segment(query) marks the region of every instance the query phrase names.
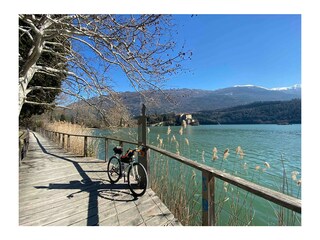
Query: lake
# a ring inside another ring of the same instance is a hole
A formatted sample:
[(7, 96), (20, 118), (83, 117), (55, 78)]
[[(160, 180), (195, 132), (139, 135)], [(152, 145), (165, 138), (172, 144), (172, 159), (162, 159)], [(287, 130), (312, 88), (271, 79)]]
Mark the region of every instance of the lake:
[[(148, 143), (181, 155), (193, 160), (254, 182), (261, 185), (301, 199), (301, 125), (273, 125), (216, 125), (188, 126), (184, 128), (179, 126), (163, 127), (148, 127)], [(222, 203), (225, 209), (221, 210), (220, 225), (244, 225), (248, 222), (252, 225), (277, 225), (277, 221), (285, 221), (283, 225), (300, 225), (300, 215), (286, 216), (279, 220), (283, 210), (277, 206), (261, 198), (252, 196), (248, 197), (243, 191), (229, 185), (218, 180), (216, 186), (219, 190), (216, 199)], [(172, 178), (183, 168), (172, 161), (168, 161), (163, 157), (152, 154), (151, 165), (158, 168), (155, 175), (161, 176), (160, 166), (169, 164), (171, 178), (170, 182), (178, 182)], [(101, 135), (111, 134), (116, 137), (137, 140), (136, 129), (131, 129), (120, 129), (114, 132), (97, 130), (94, 134)], [(192, 187), (201, 189), (201, 173), (187, 168), (183, 172), (190, 178), (194, 177), (197, 184)], [(225, 215), (236, 214), (250, 214), (241, 218), (249, 220), (237, 223)], [(201, 194), (198, 190), (192, 195), (199, 195), (198, 198), (197, 208), (202, 204), (198, 202)], [(102, 148), (99, 152), (101, 159), (104, 155)], [(187, 189), (191, 189), (190, 183), (186, 183)], [(241, 210), (235, 203), (241, 206)], [(229, 208), (226, 213), (222, 213)]]

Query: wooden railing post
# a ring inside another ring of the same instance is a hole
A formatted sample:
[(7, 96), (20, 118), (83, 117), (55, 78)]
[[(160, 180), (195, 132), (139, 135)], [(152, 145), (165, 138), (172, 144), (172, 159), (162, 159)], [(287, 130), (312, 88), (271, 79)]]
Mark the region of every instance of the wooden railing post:
[(29, 129), (25, 130), (27, 131), (23, 131), (22, 135), (19, 136), (19, 165), (21, 165), (21, 161), (25, 158), (28, 150), (29, 144)]
[(23, 147), (21, 142), (23, 141), (19, 138), (19, 167), (21, 165), (22, 155), (22, 151)]
[(84, 156), (87, 157), (87, 136), (85, 136), (84, 139)]
[(104, 138), (105, 153), (105, 162), (109, 161), (108, 160), (108, 146), (109, 142), (108, 138)]
[[(142, 114), (139, 119), (138, 122), (138, 147), (147, 145), (147, 125), (146, 108), (144, 104), (142, 106)], [(148, 159), (149, 153), (147, 149), (147, 153), (143, 155), (139, 155), (138, 160), (139, 158), (139, 161), (145, 168), (149, 176), (150, 171), (149, 166), (149, 157)]]
[(71, 148), (70, 143), (70, 136), (68, 133), (67, 138), (67, 150), (70, 151), (70, 146)]
[(214, 226), (215, 224), (215, 212), (214, 199), (215, 179), (212, 173), (205, 171), (202, 171), (202, 225), (205, 226)]
[(62, 134), (58, 133), (58, 146), (60, 146), (61, 136), (61, 135)]
[(63, 132), (62, 137), (62, 148), (66, 147), (65, 146), (65, 134)]

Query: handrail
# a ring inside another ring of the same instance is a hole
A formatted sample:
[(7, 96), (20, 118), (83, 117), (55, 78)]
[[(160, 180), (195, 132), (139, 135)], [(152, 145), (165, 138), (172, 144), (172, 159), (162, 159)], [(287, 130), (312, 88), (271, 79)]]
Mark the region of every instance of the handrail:
[(296, 212), (301, 213), (301, 200), (265, 187), (259, 185), (246, 180), (239, 177), (236, 177), (232, 175), (200, 163), (196, 162), (184, 157), (167, 151), (151, 145), (147, 145), (148, 148), (174, 159), (189, 166), (197, 169), (201, 171), (205, 171), (212, 174), (216, 177), (220, 179), (243, 189), (249, 192), (271, 201), (277, 204), (292, 210)]
[(119, 143), (119, 145), (123, 145), (123, 143), (138, 145), (138, 143), (133, 141), (119, 139), (117, 138), (102, 136), (91, 135), (85, 134), (74, 134), (62, 132), (60, 132), (44, 129), (40, 129), (48, 133), (57, 134), (59, 135), (59, 142), (60, 144), (61, 134), (62, 136), (62, 145), (64, 148), (65, 142), (65, 137), (63, 136), (68, 136), (67, 145), (68, 150), (70, 146), (70, 136), (77, 137), (83, 137), (84, 139), (84, 146), (83, 150), (84, 152), (84, 156), (87, 157), (88, 156), (87, 152), (88, 148), (87, 146), (88, 142), (87, 143), (87, 138), (93, 138), (104, 139), (105, 141), (105, 161), (107, 161), (108, 151), (108, 142), (109, 140), (114, 141), (118, 141)]
[[(301, 213), (301, 200), (277, 191), (259, 185), (241, 178), (232, 175), (200, 163), (179, 155), (170, 152), (152, 145), (146, 144), (147, 150), (152, 150), (176, 160), (198, 170), (202, 171), (202, 202), (203, 206), (202, 225), (215, 225), (214, 208), (214, 193), (215, 177), (236, 186), (255, 195), (259, 196), (276, 204), (282, 206), (298, 213)], [(80, 134), (72, 134), (52, 131), (50, 130), (44, 130), (48, 132), (70, 136), (83, 137), (85, 138), (85, 144), (84, 148), (86, 149), (86, 137), (105, 139), (105, 147), (106, 153), (105, 160), (107, 160), (108, 144), (107, 140), (119, 141), (120, 145), (124, 143), (139, 145), (138, 142), (131, 141), (103, 136), (99, 136)], [(149, 157), (149, 153), (145, 155)]]
[(60, 132), (49, 130), (44, 129), (46, 130), (44, 131), (66, 135), (77, 137), (84, 137), (95, 138), (106, 139), (114, 141), (124, 142), (125, 143), (137, 145), (137, 142), (126, 140), (115, 138), (108, 137), (104, 136), (88, 135), (84, 134), (73, 134), (64, 132)]

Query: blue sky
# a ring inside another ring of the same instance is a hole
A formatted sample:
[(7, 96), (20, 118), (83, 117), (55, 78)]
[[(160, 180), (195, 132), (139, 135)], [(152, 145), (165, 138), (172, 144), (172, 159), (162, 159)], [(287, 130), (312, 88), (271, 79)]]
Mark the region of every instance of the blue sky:
[[(183, 88), (206, 89), (212, 90), (235, 85), (240, 85), (251, 84), (270, 88), (291, 86), (295, 84), (301, 84), (301, 15), (217, 15), (213, 14), (209, 15), (199, 14), (201, 15), (173, 15), (176, 26), (178, 32), (177, 39), (179, 45), (185, 44), (185, 48), (192, 51), (192, 60), (184, 62), (184, 67), (190, 69), (186, 73), (182, 73), (168, 81), (165, 88)], [(128, 84), (122, 84), (120, 91), (130, 90)]]

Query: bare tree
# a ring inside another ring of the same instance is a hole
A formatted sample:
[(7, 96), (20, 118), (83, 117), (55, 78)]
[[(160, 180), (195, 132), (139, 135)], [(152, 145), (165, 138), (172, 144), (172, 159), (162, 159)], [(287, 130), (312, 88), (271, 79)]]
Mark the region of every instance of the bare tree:
[[(176, 44), (172, 37), (170, 16), (154, 15), (19, 15), (19, 19), (25, 24), (19, 26), (19, 31), (30, 38), (32, 45), (27, 56), (18, 56), (23, 63), (19, 70), (19, 112), (24, 104), (48, 104), (48, 103), (28, 101), (28, 94), (36, 89), (53, 90), (58, 89), (41, 86), (28, 86), (35, 74), (42, 74), (50, 76), (66, 76), (62, 86), (59, 90), (73, 99), (81, 99), (96, 109), (101, 115), (105, 116), (105, 110), (88, 99), (94, 97), (105, 98), (113, 102), (119, 103), (120, 99), (113, 90), (111, 82), (117, 80), (112, 78), (112, 73), (117, 70), (123, 72), (128, 80), (136, 90), (142, 92), (149, 89), (160, 89), (161, 83), (181, 69), (180, 62), (187, 56), (185, 52), (176, 50)], [(45, 53), (50, 53), (64, 60), (53, 67), (39, 63), (39, 57)], [(54, 51), (58, 45), (61, 51)]]

